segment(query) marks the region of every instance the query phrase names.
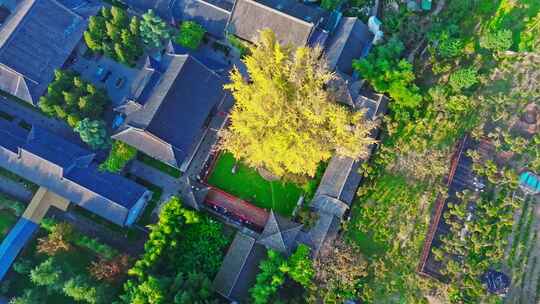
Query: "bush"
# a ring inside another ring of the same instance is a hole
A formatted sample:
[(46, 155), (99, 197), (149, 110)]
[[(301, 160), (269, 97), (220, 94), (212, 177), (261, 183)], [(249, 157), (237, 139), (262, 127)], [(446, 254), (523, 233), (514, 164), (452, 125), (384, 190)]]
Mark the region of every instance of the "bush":
[(93, 150), (105, 148), (109, 145), (109, 138), (107, 134), (105, 123), (101, 120), (90, 120), (86, 118), (81, 121), (79, 121), (74, 129), (74, 131), (78, 133), (82, 141), (89, 145)]
[(469, 88), (474, 85), (478, 82), (478, 76), (477, 71), (473, 68), (463, 68), (459, 70), (450, 75), (449, 82), (448, 82), (450, 86), (455, 92), (465, 89)]
[(197, 49), (201, 42), (203, 38), (206, 31), (202, 26), (195, 22), (191, 21), (184, 21), (180, 26), (180, 30), (176, 38), (177, 43), (182, 46), (193, 50)]
[(235, 48), (240, 54), (241, 57), (248, 54), (249, 50), (249, 47), (242, 41), (235, 36), (230, 34), (228, 36), (227, 34), (227, 39), (231, 46)]
[(512, 39), (512, 31), (507, 29), (501, 30), (484, 34), (480, 39), (480, 46), (486, 49), (494, 51), (499, 52), (505, 51), (511, 48), (513, 42)]
[(126, 164), (135, 157), (137, 153), (136, 149), (120, 141), (113, 141), (112, 147), (106, 160), (100, 165), (100, 169), (103, 170), (115, 173), (122, 171)]
[(12, 211), (14, 215), (18, 217), (21, 216), (25, 209), (25, 205), (20, 202), (16, 201), (1, 193), (0, 194), (0, 209), (8, 209)]

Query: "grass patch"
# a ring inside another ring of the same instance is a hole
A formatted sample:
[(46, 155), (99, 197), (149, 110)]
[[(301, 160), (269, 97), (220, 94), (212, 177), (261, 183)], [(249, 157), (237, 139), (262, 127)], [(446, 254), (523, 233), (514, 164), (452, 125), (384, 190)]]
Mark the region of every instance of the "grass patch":
[(173, 177), (178, 178), (182, 175), (181, 174), (180, 170), (153, 158), (139, 151), (137, 155), (137, 159), (143, 163), (160, 171), (164, 173)]
[(208, 179), (208, 183), (231, 194), (247, 201), (257, 206), (267, 209), (272, 209), (284, 216), (290, 216), (296, 205), (298, 200), (303, 191), (296, 185), (291, 183), (284, 183), (280, 181), (268, 181), (264, 179), (254, 170), (240, 163), (237, 168), (236, 173), (232, 175), (232, 169), (236, 161), (231, 153), (221, 153), (217, 161), (214, 169)]

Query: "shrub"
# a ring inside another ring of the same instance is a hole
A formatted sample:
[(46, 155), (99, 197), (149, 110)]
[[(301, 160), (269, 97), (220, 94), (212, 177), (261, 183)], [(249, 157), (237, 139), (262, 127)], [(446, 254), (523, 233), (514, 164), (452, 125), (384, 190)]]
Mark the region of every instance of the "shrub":
[(191, 21), (184, 21), (180, 26), (180, 30), (176, 38), (177, 43), (182, 46), (193, 50), (197, 49), (201, 42), (205, 34), (205, 30), (202, 26), (195, 22)]
[(112, 147), (106, 160), (100, 165), (100, 169), (111, 172), (117, 173), (123, 170), (123, 169), (128, 162), (135, 157), (137, 153), (136, 149), (120, 141), (113, 141)]
[(487, 49), (494, 51), (499, 52), (505, 51), (511, 48), (513, 42), (512, 39), (512, 31), (508, 29), (487, 33), (480, 37), (480, 46)]
[(107, 134), (106, 127), (104, 122), (100, 120), (90, 120), (86, 118), (81, 121), (79, 121), (74, 129), (80, 136), (82, 141), (86, 143), (93, 149), (99, 149), (107, 147), (109, 144), (109, 138)]
[(460, 90), (469, 88), (474, 85), (478, 82), (478, 76), (477, 71), (473, 68), (463, 68), (459, 70), (450, 75), (449, 82), (450, 87), (455, 91), (460, 91)]

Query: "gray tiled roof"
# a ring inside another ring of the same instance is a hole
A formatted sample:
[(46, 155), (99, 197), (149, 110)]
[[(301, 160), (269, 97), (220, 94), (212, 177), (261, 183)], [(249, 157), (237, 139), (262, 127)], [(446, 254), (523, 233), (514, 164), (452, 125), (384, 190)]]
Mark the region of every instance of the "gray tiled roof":
[(232, 301), (238, 301), (242, 303), (249, 297), (249, 290), (255, 282), (256, 276), (259, 271), (259, 264), (266, 256), (266, 250), (263, 246), (256, 244), (256, 239), (241, 232), (237, 232), (235, 237), (224, 259), (221, 267), (213, 282), (214, 290), (226, 298)]
[(339, 218), (341, 218), (345, 212), (349, 209), (348, 205), (336, 198), (331, 197), (326, 195), (318, 195), (313, 199), (310, 206), (319, 212), (323, 212), (334, 215)]
[(225, 29), (228, 20), (231, 14), (232, 4), (228, 2), (224, 1), (213, 3), (209, 1), (199, 0), (178, 0), (176, 3), (177, 8), (175, 10), (175, 14), (177, 11), (178, 17), (175, 19), (182, 20), (187, 20), (194, 21), (203, 26), (208, 33), (218, 38), (224, 38)]
[(317, 189), (315, 196), (324, 195), (338, 199), (350, 206), (355, 195), (360, 182), (362, 178), (358, 171), (360, 161), (352, 159), (353, 158), (334, 155), (330, 161), (324, 173), (319, 186)]
[(13, 124), (0, 119), (0, 166), (37, 184), (45, 187), (68, 200), (117, 224), (124, 225), (130, 210), (140, 199), (149, 195), (149, 190), (119, 175), (100, 171), (93, 159), (94, 154), (51, 133), (39, 127), (33, 127), (30, 133)]
[(336, 30), (333, 34), (325, 50), (325, 55), (328, 61), (329, 67), (337, 70), (348, 75), (352, 75), (352, 61), (366, 55), (372, 45), (373, 35), (365, 24), (361, 21), (354, 17), (343, 17), (340, 22)]
[(325, 244), (329, 244), (337, 237), (339, 232), (341, 219), (331, 214), (320, 212), (319, 217), (316, 223), (310, 230), (308, 234), (310, 238), (312, 251), (314, 258), (319, 254)]
[(358, 109), (362, 109), (366, 110), (366, 117), (372, 120), (375, 120), (381, 116), (385, 115), (388, 109), (388, 104), (389, 100), (385, 95), (372, 92), (368, 92), (364, 91), (358, 97), (355, 102), (355, 107)]
[(36, 103), (38, 99), (45, 91), (48, 85), (54, 76), (54, 70), (61, 67), (65, 62), (76, 45), (80, 40), (86, 27), (86, 21), (80, 16), (76, 14), (54, 0), (22, 0), (17, 6), (15, 11), (0, 29), (0, 89), (29, 102)]
[[(163, 57), (159, 70), (160, 76), (157, 81), (149, 81), (144, 85), (152, 85), (148, 92), (140, 95), (149, 94), (144, 99), (140, 109), (129, 114), (124, 123), (113, 137), (126, 143), (151, 156), (172, 166), (180, 168), (183, 162), (191, 154), (204, 130), (209, 114), (221, 103), (227, 95), (223, 88), (225, 80), (217, 74), (213, 72), (192, 56), (185, 54), (180, 55), (168, 53)], [(144, 71), (140, 73), (148, 73)]]
[(263, 231), (257, 241), (258, 243), (263, 245), (270, 249), (272, 249), (287, 254), (291, 252), (296, 243), (296, 238), (302, 227), (302, 225), (291, 221), (278, 215), (272, 210)]
[(325, 11), (318, 7), (314, 6), (310, 6), (294, 0), (262, 0), (258, 1), (250, 0), (237, 0), (227, 27), (229, 32), (245, 40), (252, 42), (257, 38), (260, 30), (268, 28), (274, 32), (281, 43), (290, 44), (297, 46), (305, 46), (318, 23), (328, 15)]

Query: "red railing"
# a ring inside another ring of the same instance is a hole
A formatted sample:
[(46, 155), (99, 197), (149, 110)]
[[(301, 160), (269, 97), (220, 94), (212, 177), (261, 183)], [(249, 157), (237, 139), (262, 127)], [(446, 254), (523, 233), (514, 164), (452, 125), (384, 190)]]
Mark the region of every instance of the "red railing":
[[(446, 200), (440, 195), (438, 195), (435, 206), (435, 211), (434, 215), (431, 220), (427, 235), (423, 247), (421, 259), (419, 265), (418, 263), (417, 272), (422, 275), (431, 276), (430, 274), (425, 272), (425, 266), (427, 262), (435, 235), (435, 233), (439, 225), (442, 214), (445, 204)], [(459, 142), (455, 151), (452, 157), (450, 170), (448, 175), (448, 179), (446, 184), (448, 188), (453, 180), (459, 161), (460, 160), (466, 143), (468, 139), (468, 135), (464, 135), (466, 136)]]

